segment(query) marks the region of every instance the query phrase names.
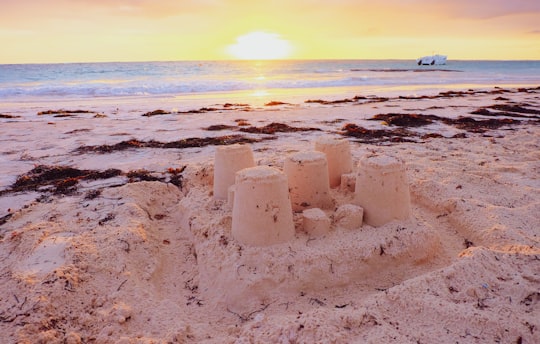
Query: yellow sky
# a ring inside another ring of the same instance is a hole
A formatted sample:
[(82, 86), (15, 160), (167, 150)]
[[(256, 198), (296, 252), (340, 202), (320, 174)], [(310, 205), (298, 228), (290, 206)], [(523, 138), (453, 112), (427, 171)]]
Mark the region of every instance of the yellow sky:
[(540, 0), (380, 0), (276, 0), (272, 1), (240, 0), (0, 0), (0, 63), (175, 60), (207, 60), (236, 58), (230, 52), (238, 37), (253, 32), (263, 32), (288, 43), (291, 48), (288, 58), (303, 59), (360, 59), (387, 58), (410, 59), (436, 52), (447, 54), (450, 59), (540, 59)]

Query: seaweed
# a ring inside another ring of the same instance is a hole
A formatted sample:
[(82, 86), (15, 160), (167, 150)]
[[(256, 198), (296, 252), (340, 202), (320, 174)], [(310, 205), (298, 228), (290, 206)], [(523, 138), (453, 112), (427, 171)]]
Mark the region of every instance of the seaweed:
[[(168, 182), (182, 189), (183, 178), (182, 174), (186, 167), (178, 168), (169, 168), (166, 172), (162, 173), (163, 177), (159, 177), (144, 169), (131, 171), (124, 173), (120, 170), (116, 169), (109, 169), (101, 171), (97, 170), (80, 170), (75, 168), (64, 166), (51, 166), (41, 165), (20, 176), (17, 179), (8, 189), (0, 190), (0, 197), (4, 194), (16, 192), (31, 191), (41, 192), (50, 195), (68, 195), (76, 192), (80, 181), (85, 180), (97, 180), (108, 179), (124, 175), (128, 178), (128, 182), (151, 181)], [(90, 200), (95, 199), (101, 195), (101, 190), (89, 190), (85, 195), (83, 199)], [(11, 216), (5, 216), (0, 219), (0, 225), (8, 220)], [(167, 174), (169, 177), (167, 181)]]
[(144, 169), (138, 169), (140, 170), (135, 170), (129, 171), (126, 175), (128, 178), (128, 182), (131, 183), (143, 181), (157, 181), (164, 182), (165, 178), (161, 177), (157, 177), (152, 175), (151, 172)]
[(350, 103), (356, 101), (352, 99), (344, 99), (329, 101), (318, 99), (314, 99), (316, 100), (308, 99), (310, 100), (306, 100), (305, 103), (316, 103), (324, 105), (340, 104), (345, 103)]
[(389, 100), (389, 98), (383, 97), (371, 97), (359, 96), (357, 95), (352, 98), (348, 98), (328, 101), (329, 100), (315, 99), (309, 99), (304, 102), (307, 103), (315, 103), (323, 105), (331, 105), (347, 103), (352, 103), (357, 102), (360, 100), (370, 100), (366, 103), (373, 102), (383, 102)]
[(21, 118), (19, 117), (21, 116), (17, 116), (6, 114), (4, 114), (0, 113), (0, 118), (7, 119)]
[(80, 153), (92, 152), (109, 153), (114, 151), (118, 151), (125, 150), (131, 148), (141, 148), (145, 147), (145, 143), (135, 139), (131, 140), (123, 141), (113, 145), (88, 146), (83, 146), (79, 147), (76, 151)]
[(251, 126), (251, 125), (247, 120), (241, 119), (236, 119), (235, 122), (236, 122), (238, 126)]
[(519, 113), (530, 114), (540, 115), (540, 110), (533, 109), (527, 108), (522, 105), (518, 104), (514, 105), (508, 104), (496, 104), (489, 107), (495, 110)]
[(172, 113), (161, 109), (156, 109), (158, 110), (151, 111), (143, 114), (142, 116), (149, 117), (161, 115), (167, 115)]
[(52, 117), (68, 117), (73, 116), (77, 114), (90, 114), (94, 113), (94, 112), (87, 110), (79, 110), (81, 109), (75, 110), (68, 110), (60, 109), (58, 110), (50, 110), (42, 111), (37, 113), (38, 116), (45, 115), (55, 115)]
[[(367, 120), (374, 120), (383, 121), (392, 126), (397, 126), (402, 128), (409, 127), (418, 127), (423, 126), (437, 122), (441, 122), (459, 129), (474, 133), (484, 133), (489, 130), (498, 129), (504, 126), (521, 124), (523, 122), (518, 120), (505, 118), (499, 119), (478, 119), (463, 116), (456, 118), (446, 118), (433, 115), (409, 114), (390, 113), (386, 114), (379, 114)], [(379, 130), (368, 129), (351, 124), (348, 124), (343, 127), (344, 132), (342, 135), (358, 137), (364, 139), (374, 140), (386, 137), (393, 140), (393, 142), (400, 142), (397, 138), (408, 136), (419, 136), (419, 134), (408, 131), (397, 131)], [(444, 137), (437, 133), (427, 133), (420, 136), (422, 139)], [(486, 109), (478, 109), (474, 114), (483, 114), (490, 111)], [(457, 134), (452, 138), (462, 138), (467, 136), (464, 134)]]
[(252, 126), (247, 128), (241, 128), (240, 131), (243, 132), (259, 134), (274, 134), (277, 132), (292, 132), (315, 131), (319, 131), (322, 129), (316, 128), (305, 128), (293, 127), (286, 124), (273, 122), (273, 123), (267, 125), (263, 127), (256, 127)]
[(151, 117), (163, 115), (176, 114), (199, 114), (209, 112), (224, 110), (230, 110), (230, 106), (231, 107), (235, 106), (235, 104), (228, 104), (228, 103), (223, 105), (223, 108), (205, 107), (184, 111), (177, 111), (173, 112), (160, 109), (159, 109), (152, 111), (147, 112), (141, 115), (142, 116), (147, 117)]
[(186, 168), (188, 166), (184, 166), (181, 168), (170, 168), (166, 171), (171, 175), (169, 181), (169, 182), (178, 187), (182, 190), (183, 182), (183, 178), (182, 174)]
[(451, 91), (445, 91), (441, 92), (440, 91), (438, 95), (433, 97), (434, 98), (448, 98), (459, 97), (463, 97), (474, 94), (472, 90), (466, 91), (455, 91), (449, 90)]
[(380, 114), (376, 115), (368, 120), (384, 121), (390, 125), (398, 126), (403, 127), (418, 127), (427, 125), (432, 123), (437, 120), (441, 120), (443, 118), (433, 115), (410, 114), (392, 113), (386, 114)]
[[(533, 109), (527, 108), (522, 105), (501, 104), (497, 104), (486, 107), (480, 108), (470, 113), (485, 116), (490, 116), (494, 117), (499, 116), (511, 117), (520, 118), (525, 118), (540, 119), (540, 110)], [(496, 110), (496, 112), (488, 110), (490, 109)]]
[(226, 130), (237, 129), (235, 128), (237, 127), (228, 125), (222, 124), (218, 124), (216, 125), (212, 125), (205, 128), (204, 129), (208, 131), (215, 131)]
[[(106, 223), (115, 219), (115, 214), (113, 213), (108, 213), (105, 218), (100, 219), (98, 223), (100, 225), (98, 226), (102, 226)], [(127, 251), (128, 253), (129, 251), (129, 247)]]
[(428, 133), (421, 136), (421, 139), (424, 140), (431, 138), (443, 138), (445, 137), (441, 134), (437, 133)]
[(55, 166), (39, 165), (34, 168), (25, 174), (19, 176), (9, 189), (0, 191), (0, 195), (9, 192), (34, 191), (40, 191), (40, 189), (47, 187), (55, 194), (69, 194), (75, 191), (80, 180), (89, 180), (108, 179), (120, 175), (122, 172), (116, 169), (109, 169), (104, 171), (86, 170), (80, 170), (75, 168), (64, 166)]
[(202, 107), (202, 108), (192, 110), (184, 111), (177, 112), (180, 114), (199, 114), (203, 113), (216, 111), (223, 110), (223, 109), (216, 108), (210, 107)]
[(80, 133), (85, 132), (89, 132), (92, 130), (87, 128), (83, 128), (81, 129), (76, 129), (63, 133), (67, 135)]
[[(126, 173), (126, 177), (128, 178), (128, 183), (132, 183), (144, 181), (154, 181), (166, 183), (170, 183), (176, 186), (181, 189), (183, 185), (183, 178), (182, 174), (187, 166), (183, 166), (182, 168), (168, 168), (161, 176), (157, 176), (155, 172), (152, 172), (145, 169), (132, 170)], [(167, 179), (167, 173), (170, 176)]]
[[(82, 146), (74, 150), (79, 153), (111, 153), (116, 151), (120, 151), (137, 148), (157, 148), (166, 149), (173, 148), (180, 149), (198, 147), (203, 147), (209, 145), (229, 145), (237, 143), (253, 143), (262, 141), (263, 139), (256, 139), (250, 138), (240, 135), (227, 135), (227, 136), (196, 138), (189, 138), (171, 142), (147, 141), (140, 141), (135, 139), (124, 141), (111, 145), (86, 146)], [(265, 140), (274, 138), (265, 138)]]
[(85, 175), (88, 172), (70, 167), (60, 166), (51, 166), (41, 165), (34, 168), (26, 174), (19, 177), (17, 179), (11, 188), (14, 191), (20, 191), (35, 190), (42, 186), (55, 185), (69, 179), (79, 178)]
[(223, 104), (224, 109), (225, 108), (236, 107), (250, 107), (250, 105), (245, 103), (227, 103)]
[(360, 140), (358, 142), (367, 143), (378, 143), (386, 141), (393, 142), (416, 142), (406, 137), (413, 137), (417, 134), (401, 129), (393, 130), (370, 129), (364, 128), (352, 123), (346, 123), (342, 128), (341, 134), (344, 136), (354, 137)]
[[(4, 225), (13, 215), (13, 213), (8, 213), (8, 214), (1, 217), (0, 218), (0, 226)], [(1, 236), (0, 238), (1, 240)]]
[(229, 145), (239, 143), (251, 143), (260, 142), (262, 139), (254, 139), (250, 138), (240, 135), (229, 135), (225, 136), (214, 137), (196, 138), (190, 138), (177, 141), (160, 144), (152, 148), (177, 148), (179, 149), (197, 147), (202, 147), (210, 145)]
[(292, 104), (284, 102), (278, 101), (270, 101), (270, 102), (263, 104), (268, 107), (271, 106), (289, 105), (290, 105)]
[(460, 129), (475, 133), (483, 133), (491, 129), (497, 129), (503, 126), (508, 125), (513, 125), (520, 124), (521, 121), (513, 119), (498, 119), (476, 120), (471, 117), (460, 117), (456, 119), (443, 119), (442, 121), (446, 124), (452, 125), (457, 128)]
[(84, 198), (86, 200), (92, 200), (97, 198), (101, 195), (102, 191), (98, 189), (94, 190), (91, 190), (87, 192)]

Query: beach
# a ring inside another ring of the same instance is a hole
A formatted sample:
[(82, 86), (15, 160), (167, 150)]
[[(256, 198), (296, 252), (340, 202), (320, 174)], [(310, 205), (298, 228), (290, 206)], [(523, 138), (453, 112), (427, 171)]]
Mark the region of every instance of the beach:
[[(482, 343), (540, 343), (540, 117), (540, 87), (441, 87), (440, 91), (366, 93), (327, 97), (323, 93), (274, 98), (275, 93), (250, 104), (242, 97), (214, 102), (202, 97), (179, 105), (169, 98), (138, 97), (118, 103), (112, 98), (100, 102), (59, 97), (58, 102), (5, 103), (0, 109), (1, 136), (0, 161), (0, 331), (6, 343)], [(284, 243), (261, 247), (242, 244), (231, 235), (232, 211), (227, 201), (213, 198), (214, 157), (217, 147), (235, 144), (250, 145), (257, 165), (283, 169), (285, 157), (294, 153), (314, 150), (314, 140), (324, 136), (348, 140), (355, 168), (364, 155), (388, 155), (404, 160), (410, 191), (412, 216), (376, 227), (365, 224), (354, 228), (342, 228), (334, 216), (338, 206), (353, 203), (354, 189), (345, 185), (330, 190), (334, 207), (324, 211), (333, 220), (330, 232), (316, 237), (304, 232), (301, 213), (294, 213), (295, 237)]]

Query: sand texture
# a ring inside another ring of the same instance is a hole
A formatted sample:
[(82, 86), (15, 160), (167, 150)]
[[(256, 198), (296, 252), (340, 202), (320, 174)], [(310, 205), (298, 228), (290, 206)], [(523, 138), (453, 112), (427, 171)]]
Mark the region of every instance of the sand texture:
[[(17, 118), (2, 119), (0, 199), (0, 343), (452, 343), (540, 343), (540, 89), (495, 89), (487, 91), (463, 91), (431, 97), (369, 98), (346, 102), (316, 102), (246, 109), (218, 110), (202, 113), (169, 113), (144, 117), (149, 108), (117, 114), (104, 107), (96, 110), (103, 116), (81, 113), (69, 117), (16, 113)], [(354, 179), (349, 176), (341, 187), (330, 189), (331, 207), (311, 212), (310, 221), (328, 221), (306, 233), (301, 211), (293, 213), (294, 237), (286, 242), (268, 246), (250, 246), (236, 241), (232, 234), (232, 210), (227, 200), (213, 198), (213, 162), (216, 145), (249, 142), (257, 165), (267, 165), (282, 170), (288, 154), (313, 150), (316, 138), (324, 136), (349, 139), (355, 173), (359, 160), (366, 154), (397, 157), (405, 162), (410, 191), (412, 217), (376, 227), (355, 224), (362, 215), (354, 204)]]

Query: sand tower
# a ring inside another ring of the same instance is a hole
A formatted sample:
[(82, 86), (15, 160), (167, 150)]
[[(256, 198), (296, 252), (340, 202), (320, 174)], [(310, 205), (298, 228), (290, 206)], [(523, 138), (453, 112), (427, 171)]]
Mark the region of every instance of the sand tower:
[(248, 145), (236, 144), (233, 145), (217, 147), (215, 152), (214, 169), (214, 174), (213, 193), (215, 199), (227, 199), (228, 195), (228, 188), (235, 183), (235, 176), (236, 172), (242, 169), (255, 166), (255, 164), (252, 150)]
[(328, 136), (324, 136), (316, 139), (315, 144), (315, 150), (326, 154), (328, 165), (330, 187), (334, 188), (340, 185), (342, 175), (352, 172), (352, 167), (353, 167), (349, 141)]
[(291, 205), (288, 189), (287, 176), (279, 170), (268, 166), (256, 166), (258, 167), (247, 168), (237, 172), (236, 177), (234, 197), (234, 205), (232, 215), (232, 234), (235, 239), (244, 244), (256, 246), (266, 246), (286, 242), (292, 239), (295, 231)]
[(359, 161), (355, 190), (355, 203), (361, 206), (364, 210), (364, 222), (369, 225), (377, 227), (393, 220), (406, 220), (411, 215), (411, 209), (409, 189), (405, 166), (404, 162), (394, 157), (379, 155), (366, 155)]
[(314, 151), (296, 153), (289, 155), (285, 161), (284, 166), (284, 171), (287, 175), (293, 211), (299, 211), (310, 208), (329, 208), (333, 205), (330, 193), (327, 159), (325, 153)]

